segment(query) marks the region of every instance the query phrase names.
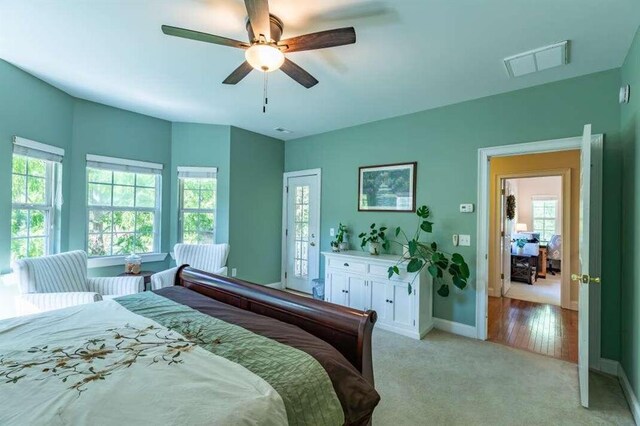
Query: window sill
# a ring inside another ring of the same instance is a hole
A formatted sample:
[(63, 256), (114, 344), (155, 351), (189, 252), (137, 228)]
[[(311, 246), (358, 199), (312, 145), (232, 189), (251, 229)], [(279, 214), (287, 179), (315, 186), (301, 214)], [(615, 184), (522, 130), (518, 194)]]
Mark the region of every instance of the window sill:
[[(102, 257), (94, 257), (88, 259), (88, 268), (96, 268), (103, 267), (120, 265), (124, 265), (124, 260), (126, 256), (106, 256)], [(167, 253), (150, 253), (146, 254), (140, 254), (143, 263), (163, 261), (166, 259)]]

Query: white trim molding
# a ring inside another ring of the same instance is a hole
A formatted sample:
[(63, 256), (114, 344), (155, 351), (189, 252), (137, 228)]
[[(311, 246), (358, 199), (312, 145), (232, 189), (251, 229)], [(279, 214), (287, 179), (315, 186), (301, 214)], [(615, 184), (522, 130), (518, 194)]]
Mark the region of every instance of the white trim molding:
[(281, 282), (277, 282), (269, 284), (264, 284), (264, 286), (277, 289), (283, 289), (282, 284)]
[(477, 339), (477, 332), (476, 327), (461, 323), (455, 322), (448, 320), (434, 317), (433, 320), (434, 328), (443, 331), (462, 336)]
[(13, 141), (14, 145), (15, 145), (40, 151), (61, 156), (65, 155), (65, 149), (54, 146), (45, 144), (24, 138), (18, 136), (14, 136)]
[(617, 377), (626, 400), (627, 400), (630, 410), (636, 424), (640, 424), (640, 403), (636, 395), (620, 362), (619, 361), (603, 358), (599, 358), (599, 368), (595, 368), (595, 370)]
[(126, 159), (114, 157), (103, 156), (99, 155), (87, 154), (86, 159), (87, 162), (101, 163), (105, 163), (111, 165), (117, 165), (150, 169), (162, 171), (163, 169), (163, 164), (149, 162), (136, 160)]
[[(93, 257), (88, 258), (88, 268), (98, 268), (103, 267), (120, 265), (124, 265), (124, 260), (126, 256), (122, 255), (113, 256)], [(167, 257), (167, 253), (148, 253), (146, 254), (138, 254), (142, 259), (143, 263), (164, 261)]]

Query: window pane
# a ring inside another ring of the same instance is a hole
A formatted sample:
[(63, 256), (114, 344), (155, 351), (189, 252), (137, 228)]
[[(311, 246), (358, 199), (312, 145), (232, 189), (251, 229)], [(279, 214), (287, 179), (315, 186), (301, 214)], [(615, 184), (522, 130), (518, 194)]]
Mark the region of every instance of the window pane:
[(98, 211), (91, 210), (89, 213), (89, 233), (110, 233), (112, 229), (112, 212)]
[(42, 256), (46, 254), (45, 245), (46, 247), (46, 238), (42, 237), (35, 238), (29, 238), (28, 255), (30, 257), (38, 257)]
[(150, 174), (136, 174), (136, 185), (138, 186), (149, 187), (155, 188), (156, 182), (156, 175)]
[(21, 156), (17, 155), (14, 155), (13, 158), (12, 169), (12, 173), (26, 174), (26, 165), (27, 161), (26, 157)]
[(544, 229), (544, 220), (540, 219), (536, 219), (533, 224), (534, 232), (542, 232)]
[(199, 190), (200, 186), (200, 181), (199, 179), (187, 178), (183, 178), (183, 183), (184, 189), (193, 190)]
[(124, 207), (134, 207), (134, 187), (122, 186), (113, 186), (113, 206)]
[[(41, 210), (31, 210), (29, 218), (29, 232), (30, 236), (44, 236), (47, 234), (46, 229), (46, 212)], [(31, 248), (29, 251), (31, 252)]]
[(183, 230), (186, 232), (196, 232), (199, 230), (198, 223), (199, 222), (198, 217), (199, 213), (184, 213), (183, 218)]
[(214, 196), (214, 192), (212, 191), (204, 190), (200, 192), (201, 201), (200, 208), (203, 209), (212, 209), (215, 207)]
[(27, 257), (27, 244), (26, 239), (11, 239), (11, 260), (13, 261)]
[(195, 209), (199, 208), (198, 199), (198, 192), (193, 190), (186, 190), (186, 188), (183, 192), (183, 208), (191, 209)]
[(135, 174), (133, 173), (121, 172), (115, 172), (113, 173), (114, 177), (114, 184), (127, 185), (131, 185), (131, 186), (135, 185)]
[(113, 211), (113, 224), (114, 232), (135, 232), (135, 212), (127, 211)]
[(213, 244), (214, 242), (214, 233), (212, 232), (203, 232), (198, 234), (197, 239), (197, 243), (200, 244)]
[(216, 184), (216, 179), (201, 179), (200, 182), (200, 187), (202, 190), (211, 191), (215, 191), (216, 187), (215, 182)]
[(538, 204), (534, 204), (533, 211), (533, 216), (537, 218), (542, 217), (543, 217), (544, 213), (544, 208), (543, 206)]
[(151, 208), (155, 208), (155, 188), (141, 188), (137, 187), (136, 190), (136, 207)]
[(12, 175), (12, 203), (26, 203), (26, 177), (18, 175)]
[(31, 176), (35, 176), (44, 177), (46, 173), (46, 161), (42, 160), (30, 158), (28, 160), (28, 174)]
[(28, 176), (28, 202), (32, 204), (45, 204), (46, 194), (45, 179), (43, 178)]
[(88, 242), (88, 256), (105, 256), (111, 254), (111, 234), (90, 234)]
[(112, 172), (107, 170), (95, 169), (88, 168), (88, 181), (91, 182), (103, 183), (112, 184)]
[(154, 213), (148, 212), (137, 212), (136, 215), (136, 232), (147, 235), (153, 235), (154, 217)]
[(13, 237), (27, 236), (27, 231), (28, 211), (20, 209), (12, 209), (11, 234), (12, 239)]
[(194, 232), (184, 232), (183, 235), (183, 243), (190, 244), (196, 244), (200, 243), (199, 239), (198, 238), (198, 233)]
[(108, 185), (100, 184), (96, 184), (90, 183), (88, 186), (88, 204), (91, 206), (111, 206), (111, 190), (112, 186)]
[(122, 234), (114, 234), (113, 253), (115, 255), (123, 255), (133, 253), (142, 253), (146, 251), (144, 246), (139, 239), (134, 233), (126, 233)]
[(545, 206), (545, 217), (550, 218), (555, 218), (556, 214), (555, 207), (555, 205), (549, 205)]

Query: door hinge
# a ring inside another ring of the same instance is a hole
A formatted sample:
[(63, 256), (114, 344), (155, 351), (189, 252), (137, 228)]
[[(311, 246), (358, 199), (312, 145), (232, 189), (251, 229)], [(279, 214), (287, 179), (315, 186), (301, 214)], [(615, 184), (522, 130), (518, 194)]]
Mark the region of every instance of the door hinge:
[(287, 275), (288, 275), (286, 271), (284, 274), (285, 279), (287, 279)]
[(501, 195), (505, 195), (505, 189), (501, 189)]
[(504, 237), (505, 235), (504, 231), (501, 231), (501, 237)]
[(289, 186), (287, 186), (289, 185), (285, 186), (286, 190), (286, 193), (290, 192), (289, 191)]
[(413, 321), (413, 326), (417, 325), (415, 323), (415, 318)]
[(506, 279), (505, 278), (504, 274), (502, 272), (500, 275), (502, 280)]
[(285, 232), (285, 236), (288, 236), (288, 229), (286, 229)]

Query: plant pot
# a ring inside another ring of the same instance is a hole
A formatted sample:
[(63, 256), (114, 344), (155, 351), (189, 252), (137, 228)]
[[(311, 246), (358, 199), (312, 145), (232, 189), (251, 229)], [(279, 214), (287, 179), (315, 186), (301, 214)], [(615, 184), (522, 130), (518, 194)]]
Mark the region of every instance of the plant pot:
[(381, 243), (377, 242), (369, 242), (369, 251), (371, 255), (379, 255), (381, 251)]
[(346, 242), (341, 242), (338, 247), (340, 251), (347, 251), (349, 248), (349, 244)]
[(517, 247), (517, 253), (518, 255), (522, 255), (524, 252), (524, 247)]
[(339, 246), (331, 246), (332, 252), (338, 252), (340, 251)]

